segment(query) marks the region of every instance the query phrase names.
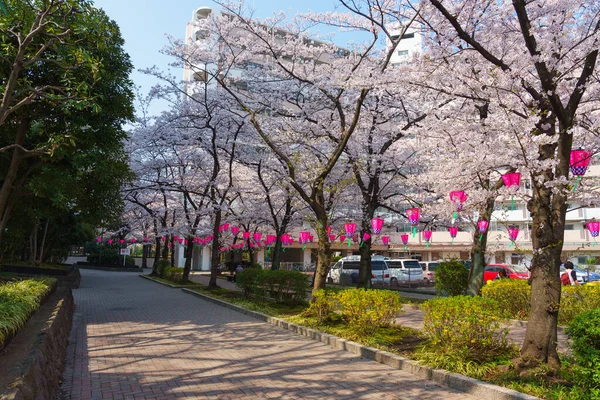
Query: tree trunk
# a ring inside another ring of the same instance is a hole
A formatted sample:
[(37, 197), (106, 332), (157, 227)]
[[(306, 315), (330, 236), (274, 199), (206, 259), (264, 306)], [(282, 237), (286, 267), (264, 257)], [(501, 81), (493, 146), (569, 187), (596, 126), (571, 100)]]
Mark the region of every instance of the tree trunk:
[[(3, 178), (2, 184), (0, 188), (0, 216), (2, 220), (7, 219), (8, 221), (9, 215), (5, 215), (7, 211), (7, 205), (8, 203), (14, 188), (14, 184), (18, 174), (19, 167), (23, 158), (23, 152), (20, 147), (15, 147), (12, 152), (11, 160), (7, 171)], [(29, 118), (22, 118), (18, 124), (14, 143), (20, 146), (24, 146), (25, 138), (30, 126)]]
[(185, 259), (184, 270), (182, 280), (184, 283), (189, 281), (189, 275), (191, 270), (193, 255), (193, 251), (194, 247), (193, 242), (193, 236), (189, 236), (188, 239), (188, 243), (186, 247), (185, 245)]
[(149, 245), (146, 243), (145, 242), (142, 246), (142, 263), (141, 268), (143, 269), (147, 268), (147, 262), (149, 250)]
[(166, 259), (165, 260), (169, 259), (169, 251), (170, 235), (165, 235), (164, 248), (163, 246), (162, 253), (162, 259)]
[(359, 272), (357, 286), (363, 288), (370, 288), (372, 285), (371, 277), (372, 278), (371, 248), (371, 239), (367, 240), (368, 241), (363, 242), (359, 249), (360, 255), (360, 259)]
[(39, 249), (38, 264), (41, 264), (43, 260), (44, 252), (44, 248), (46, 240), (48, 229), (49, 224), (49, 220), (47, 217), (45, 224), (44, 230), (41, 243)]
[(31, 242), (30, 255), (30, 262), (34, 264), (36, 263), (37, 257), (38, 238), (39, 222), (36, 222), (32, 232), (31, 237), (30, 244)]
[[(473, 296), (478, 296), (484, 283), (483, 280), (483, 274), (486, 266), (485, 257), (489, 229), (482, 236), (476, 228), (473, 235), (473, 245), (471, 249), (471, 258), (472, 262), (469, 274), (469, 278), (467, 290), (467, 294)], [(479, 218), (488, 221), (490, 221), (494, 208), (494, 199), (492, 197), (486, 201), (485, 209), (479, 209)]]
[(171, 243), (170, 250), (170, 261), (171, 267), (174, 267), (175, 265), (175, 250), (178, 243), (174, 238), (174, 235), (171, 235), (170, 238), (170, 245)]
[(151, 275), (158, 275), (158, 271), (157, 269), (161, 254), (161, 238), (157, 236), (155, 238), (155, 248), (154, 261), (152, 270)]
[(326, 228), (328, 221), (327, 215), (324, 210), (315, 212), (317, 219), (318, 252), (317, 265), (316, 271), (314, 276), (313, 291), (320, 289), (325, 289), (327, 276), (331, 262), (331, 247)]
[(281, 235), (278, 231), (277, 236), (277, 238), (275, 244), (275, 246), (272, 251), (271, 262), (272, 262), (271, 267), (272, 270), (277, 270), (281, 267), (280, 266), (282, 251), (282, 243), (280, 237)]
[(215, 218), (213, 228), (213, 235), (214, 239), (211, 248), (211, 271), (209, 283), (207, 289), (210, 290), (218, 288), (217, 281), (217, 277), (219, 270), (220, 251), (219, 234), (219, 227), (221, 223), (222, 213), (220, 209), (218, 209), (215, 214)]

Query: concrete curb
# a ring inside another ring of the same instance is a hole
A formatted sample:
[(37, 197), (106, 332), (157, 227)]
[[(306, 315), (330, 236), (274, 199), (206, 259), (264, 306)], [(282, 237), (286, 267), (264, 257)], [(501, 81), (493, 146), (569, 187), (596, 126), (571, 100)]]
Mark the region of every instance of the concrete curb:
[(200, 286), (198, 285), (182, 285), (168, 284), (154, 279), (146, 275), (137, 275), (140, 277), (165, 286), (173, 288), (197, 288)]
[(184, 288), (183, 292), (199, 297), (205, 300), (241, 313), (312, 339), (328, 345), (333, 348), (346, 351), (364, 358), (370, 359), (417, 376), (475, 396), (489, 400), (533, 400), (538, 398), (523, 393), (443, 370), (438, 370), (419, 364), (415, 361), (400, 356), (363, 345), (280, 319), (257, 312), (248, 310), (218, 299)]

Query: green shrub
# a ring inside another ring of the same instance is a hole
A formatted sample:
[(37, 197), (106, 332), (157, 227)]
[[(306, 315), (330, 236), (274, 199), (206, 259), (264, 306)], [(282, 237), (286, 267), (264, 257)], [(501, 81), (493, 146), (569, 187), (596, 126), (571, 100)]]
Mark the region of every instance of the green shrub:
[(265, 272), (262, 276), (269, 295), (277, 302), (287, 304), (297, 304), (305, 300), (308, 288), (308, 276), (297, 271), (279, 270), (265, 270)]
[(164, 268), (163, 275), (164, 279), (177, 283), (181, 283), (183, 279), (184, 268), (172, 267), (167, 267), (169, 268)]
[(567, 325), (579, 315), (587, 311), (600, 308), (600, 285), (577, 285), (573, 286), (562, 286), (560, 309), (558, 319), (559, 325)]
[(453, 297), (432, 299), (426, 302), (421, 306), (424, 313), (424, 330), (431, 340), (431, 345), (438, 349), (440, 353), (445, 353), (450, 356), (466, 361), (487, 362), (506, 354), (509, 350), (507, 339), (508, 329), (501, 326), (503, 311), (497, 301), (488, 298), (463, 296), (455, 296)]
[(164, 277), (164, 273), (167, 268), (171, 268), (171, 261), (167, 259), (162, 259), (162, 258), (158, 261), (156, 270), (158, 275), (161, 277)]
[(566, 333), (573, 342), (571, 348), (576, 359), (578, 365), (573, 369), (577, 377), (578, 384), (599, 394), (600, 383), (600, 309), (596, 308), (585, 312), (575, 317)]
[(530, 307), (531, 289), (530, 285), (525, 280), (511, 279), (500, 279), (484, 285), (481, 292), (483, 297), (495, 300), (500, 305), (500, 309), (504, 311), (509, 319), (510, 318), (525, 320), (529, 318)]
[(236, 284), (242, 290), (244, 297), (248, 298), (251, 297), (264, 297), (266, 289), (265, 284), (265, 279), (266, 271), (262, 269), (252, 268), (247, 268), (236, 274)]
[(457, 296), (465, 293), (467, 288), (469, 271), (461, 261), (457, 260), (447, 260), (449, 261), (440, 262), (435, 274), (435, 287), (437, 292), (444, 295)]
[(330, 319), (334, 312), (336, 308), (337, 296), (335, 292), (327, 291), (323, 289), (318, 289), (312, 293), (312, 299), (308, 309), (303, 313), (307, 316), (314, 316), (317, 318), (319, 323)]
[(25, 325), (31, 314), (39, 308), (41, 300), (49, 293), (51, 292), (56, 283), (56, 279), (46, 278), (39, 279), (29, 279), (6, 283), (0, 286), (0, 349), (4, 347), (7, 340)]
[(378, 328), (390, 326), (393, 322), (396, 315), (402, 312), (402, 307), (400, 295), (396, 292), (384, 290), (353, 288), (338, 292), (337, 297), (339, 304), (341, 315), (355, 331), (358, 335), (369, 335), (374, 333)]

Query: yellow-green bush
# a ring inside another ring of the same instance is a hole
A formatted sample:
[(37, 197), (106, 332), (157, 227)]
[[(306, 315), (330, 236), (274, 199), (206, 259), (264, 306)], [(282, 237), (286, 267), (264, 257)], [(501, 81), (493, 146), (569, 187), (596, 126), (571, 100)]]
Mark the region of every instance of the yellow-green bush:
[(335, 312), (336, 306), (337, 298), (336, 294), (329, 291), (323, 289), (319, 289), (312, 293), (312, 299), (309, 307), (305, 310), (304, 314), (308, 316), (315, 316), (318, 320), (319, 324), (320, 323), (330, 318), (331, 315)]
[(577, 361), (577, 365), (574, 371), (577, 377), (578, 385), (585, 387), (590, 394), (596, 395), (588, 398), (599, 398), (600, 390), (600, 308), (596, 308), (585, 312), (575, 317), (567, 331), (567, 335), (572, 339), (572, 347), (573, 353)]
[(506, 317), (525, 320), (529, 318), (530, 309), (531, 287), (525, 280), (511, 279), (500, 279), (491, 282), (483, 287), (481, 291), (482, 297), (492, 299), (498, 302), (501, 310), (506, 313)]
[(446, 298), (438, 298), (427, 301), (421, 306), (424, 313), (424, 330), (429, 337), (431, 345), (435, 347), (442, 353), (450, 354), (454, 357), (466, 361), (486, 362), (493, 360), (509, 351), (507, 339), (508, 329), (501, 327), (503, 311), (495, 300), (481, 297), (455, 296)]
[(48, 278), (37, 278), (18, 281), (0, 285), (0, 349), (4, 347), (6, 341), (20, 329), (24, 326), (31, 314), (39, 308), (42, 299), (52, 290), (56, 283), (56, 279)]
[(163, 277), (168, 280), (174, 282), (179, 283), (181, 282), (183, 278), (184, 268), (172, 267), (168, 267), (170, 268), (165, 268), (163, 271)]
[(400, 295), (396, 292), (384, 290), (373, 290), (354, 288), (340, 291), (337, 295), (341, 315), (356, 332), (360, 335), (367, 335), (372, 334), (379, 328), (391, 325), (396, 315), (402, 312), (402, 307)]
[(562, 286), (561, 300), (559, 314), (559, 325), (568, 325), (578, 315), (593, 309), (600, 308), (600, 286), (596, 285), (589, 285), (566, 286)]

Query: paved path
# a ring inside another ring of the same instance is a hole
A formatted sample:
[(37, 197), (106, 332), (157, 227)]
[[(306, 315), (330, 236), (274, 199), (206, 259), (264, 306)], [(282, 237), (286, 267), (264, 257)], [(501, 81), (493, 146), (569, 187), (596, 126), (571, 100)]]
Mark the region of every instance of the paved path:
[(134, 273), (82, 270), (82, 286), (74, 292), (77, 309), (61, 391), (61, 399), (171, 399), (184, 397), (198, 399), (408, 399), (473, 399), (475, 398), (369, 360), (363, 360), (346, 352), (335, 350), (323, 344), (294, 334), (184, 293), (140, 278)]

